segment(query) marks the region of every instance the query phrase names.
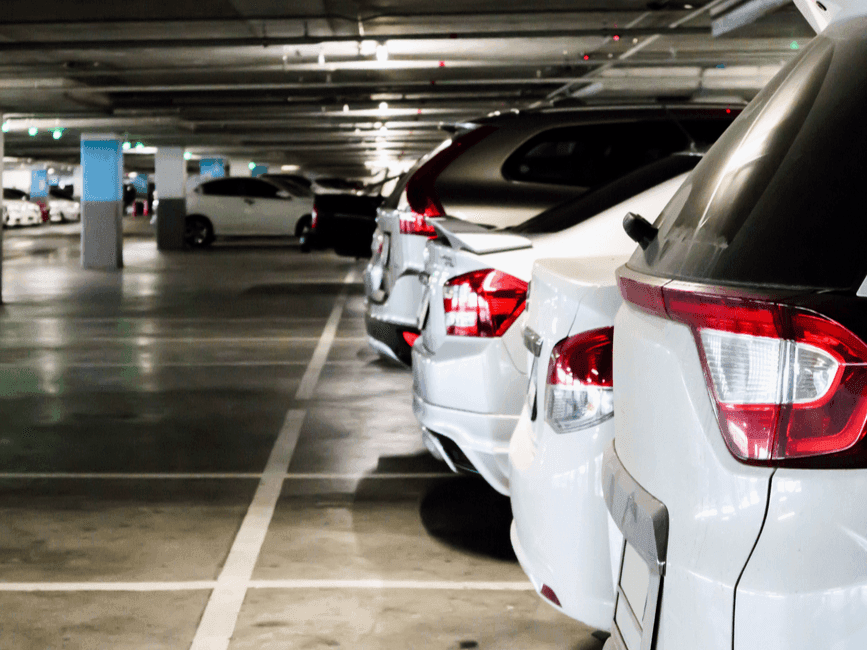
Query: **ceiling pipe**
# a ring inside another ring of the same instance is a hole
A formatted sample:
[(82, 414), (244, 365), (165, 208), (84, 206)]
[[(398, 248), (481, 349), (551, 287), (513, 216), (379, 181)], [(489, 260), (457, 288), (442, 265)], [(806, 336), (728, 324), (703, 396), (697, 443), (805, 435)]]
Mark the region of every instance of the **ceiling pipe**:
[[(624, 38), (647, 36), (659, 33), (659, 28), (631, 28), (617, 29), (611, 28), (579, 29), (574, 28), (550, 30), (507, 30), (415, 33), (393, 34), (372, 34), (366, 37), (338, 35), (275, 37), (169, 38), (161, 39), (106, 39), (0, 42), (0, 52), (33, 52), (96, 50), (176, 49), (183, 48), (197, 49), (202, 48), (212, 49), (223, 47), (274, 47), (308, 45), (316, 45), (326, 43), (355, 43), (361, 40), (393, 41), (446, 40), (476, 39), (481, 40), (504, 39), (530, 39), (568, 37), (607, 37), (618, 35)], [(685, 35), (708, 35), (711, 31), (706, 27), (680, 27), (675, 32)]]

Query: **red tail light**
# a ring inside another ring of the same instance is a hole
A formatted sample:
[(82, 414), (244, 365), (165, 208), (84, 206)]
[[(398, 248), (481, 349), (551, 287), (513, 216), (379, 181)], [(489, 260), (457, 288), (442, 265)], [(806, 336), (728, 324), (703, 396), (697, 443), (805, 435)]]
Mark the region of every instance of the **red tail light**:
[[(844, 326), (822, 315), (802, 308), (753, 297), (685, 291), (665, 286), (654, 289), (665, 305), (660, 313), (658, 301), (646, 301), (638, 306), (668, 318), (689, 325), (693, 332), (709, 390), (714, 400), (723, 437), (732, 454), (742, 460), (771, 464), (775, 460), (801, 458), (843, 452), (864, 438), (867, 421), (867, 345)], [(635, 304), (636, 290), (642, 284), (621, 277), (621, 292), (626, 300)]]
[(312, 209), (311, 218), (311, 229), (316, 230), (318, 222), (318, 211), (315, 204)]
[(540, 591), (541, 595), (559, 607), (563, 607), (562, 606), (555, 592), (547, 585), (543, 584)]
[(589, 428), (613, 417), (613, 326), (589, 331), (562, 340), (553, 347), (548, 367), (545, 405), (546, 421), (558, 434)]
[(426, 236), (430, 238), (436, 237), (437, 233), (433, 226), (421, 215), (414, 212), (405, 212), (400, 214), (399, 219), (399, 229), (401, 234), (412, 234)]
[(408, 346), (412, 347), (417, 339), (420, 337), (420, 334), (415, 332), (409, 331), (402, 331), (402, 337)]
[(495, 269), (483, 269), (464, 274), (451, 279), (445, 285), (443, 290), (446, 327), (446, 333), (450, 335), (484, 337), (497, 337), (503, 335), (524, 310), (528, 283)]
[(41, 219), (43, 223), (48, 223), (50, 220), (50, 210), (48, 205), (44, 203), (37, 203), (39, 206), (41, 215)]
[(445, 211), (435, 188), (435, 182), (442, 172), (456, 159), (468, 149), (482, 140), (497, 129), (491, 126), (482, 126), (454, 138), (438, 150), (414, 172), (405, 186), (404, 195), (409, 208), (409, 213), (400, 217), (400, 232), (404, 234), (416, 234), (430, 237), (436, 235), (435, 229), (427, 223), (426, 218), (445, 216)]

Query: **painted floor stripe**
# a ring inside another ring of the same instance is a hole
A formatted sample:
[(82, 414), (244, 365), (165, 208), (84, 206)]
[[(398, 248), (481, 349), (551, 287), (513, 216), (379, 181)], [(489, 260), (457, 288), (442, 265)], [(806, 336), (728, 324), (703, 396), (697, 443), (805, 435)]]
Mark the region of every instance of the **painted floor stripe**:
[[(58, 480), (63, 479), (86, 480), (222, 480), (261, 479), (264, 474), (256, 472), (246, 472), (158, 473), (122, 473), (100, 472), (85, 473), (65, 472), (0, 472), (0, 480)], [(379, 473), (375, 474), (353, 473), (287, 473), (283, 476), (284, 480), (389, 480), (430, 479), (454, 476), (452, 472), (430, 472), (428, 473)]]
[(306, 411), (293, 409), (288, 412), (279, 436), (271, 453), (255, 495), (238, 532), (204, 612), (190, 650), (227, 650), (254, 568), (280, 495), (286, 473), (300, 434)]
[[(306, 372), (303, 376), (295, 396), (295, 400), (306, 400), (311, 399), (333, 343), (348, 297), (347, 289), (343, 289), (337, 297), (334, 306), (318, 343)], [(347, 285), (352, 282), (355, 276), (355, 270), (351, 269), (343, 281)]]
[[(252, 580), (239, 582), (237, 586), (246, 589), (271, 589), (294, 590), (320, 589), (363, 590), (403, 590), (458, 591), (474, 590), (483, 591), (533, 591), (533, 585), (527, 582), (473, 581), (434, 581), (367, 579), (353, 580), (328, 580), (324, 579), (296, 580)], [(0, 592), (158, 592), (220, 589), (220, 581), (189, 581), (187, 582), (77, 582), (11, 583), (0, 583)], [(210, 649), (218, 646), (202, 646)]]

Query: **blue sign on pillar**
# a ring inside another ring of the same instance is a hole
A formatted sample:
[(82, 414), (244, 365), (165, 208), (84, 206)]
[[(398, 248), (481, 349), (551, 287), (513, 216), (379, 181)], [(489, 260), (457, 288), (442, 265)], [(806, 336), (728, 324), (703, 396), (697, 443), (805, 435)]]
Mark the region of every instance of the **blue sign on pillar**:
[(262, 165), (257, 165), (252, 168), (251, 172), (251, 176), (256, 177), (260, 175), (268, 173), (270, 167)]
[(58, 186), (59, 186), (60, 180), (59, 176), (55, 175), (51, 175), (49, 176), (48, 177), (48, 183), (49, 187)]
[(47, 197), (48, 193), (48, 179), (47, 170), (31, 170), (31, 186), (30, 195), (32, 199), (35, 199)]
[(122, 245), (123, 241), (122, 202), (123, 153), (120, 141), (114, 135), (81, 135), (81, 161), (83, 181), (82, 204), (81, 254), (83, 267), (93, 269), (117, 269), (123, 266)]
[(204, 158), (200, 160), (200, 176), (207, 178), (221, 178), (225, 176), (225, 161), (220, 158), (212, 158), (208, 159)]
[(148, 191), (148, 179), (147, 175), (143, 174), (139, 174), (132, 179), (132, 185), (135, 187), (137, 194), (143, 195), (147, 195)]

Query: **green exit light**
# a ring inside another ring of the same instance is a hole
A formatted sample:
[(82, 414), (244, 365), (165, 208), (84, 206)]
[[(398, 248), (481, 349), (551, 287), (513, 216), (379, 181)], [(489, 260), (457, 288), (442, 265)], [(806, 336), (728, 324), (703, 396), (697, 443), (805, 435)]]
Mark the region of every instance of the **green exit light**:
[(256, 166), (257, 165), (253, 162), (249, 162), (251, 163), (248, 163), (248, 168), (252, 171)]
[(798, 42), (794, 41), (792, 43), (791, 41), (790, 48), (793, 50), (798, 50), (799, 48)]
[(184, 154), (184, 158), (185, 160), (189, 160), (192, 158), (192, 154), (189, 152), (185, 152)]
[(30, 136), (35, 136), (37, 135), (39, 131), (37, 127), (31, 127), (27, 130)]

